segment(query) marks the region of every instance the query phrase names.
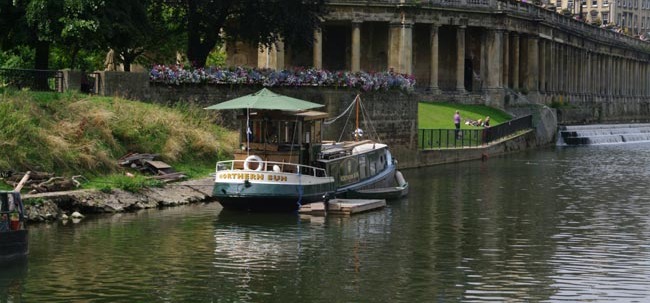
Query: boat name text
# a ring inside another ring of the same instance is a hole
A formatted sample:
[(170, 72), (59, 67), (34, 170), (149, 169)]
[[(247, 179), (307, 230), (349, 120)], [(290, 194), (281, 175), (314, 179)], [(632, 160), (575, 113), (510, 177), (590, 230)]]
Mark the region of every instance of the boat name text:
[(288, 181), (287, 176), (281, 175), (276, 175), (270, 174), (266, 175), (266, 179), (264, 174), (256, 173), (219, 173), (219, 179), (238, 180), (257, 180), (262, 181), (266, 180), (267, 181), (284, 182)]

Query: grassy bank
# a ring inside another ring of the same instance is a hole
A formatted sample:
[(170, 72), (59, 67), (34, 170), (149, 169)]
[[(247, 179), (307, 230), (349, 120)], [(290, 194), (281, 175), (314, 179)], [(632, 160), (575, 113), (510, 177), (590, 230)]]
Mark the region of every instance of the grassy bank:
[(0, 89), (0, 170), (53, 172), (60, 176), (82, 175), (91, 180), (92, 187), (105, 187), (118, 182), (125, 170), (118, 165), (117, 159), (129, 152), (160, 154), (160, 159), (173, 166), (176, 170), (185, 172), (192, 177), (207, 176), (213, 169), (216, 160), (228, 158), (236, 144), (235, 134), (216, 125), (220, 113), (186, 105), (179, 105), (173, 108), (127, 100), (119, 98), (90, 96), (74, 92), (60, 93), (45, 93)]
[(462, 120), (461, 128), (466, 129), (476, 128), (477, 127), (465, 125), (465, 119), (470, 119), (474, 120), (483, 119), (489, 115), (492, 126), (502, 123), (511, 119), (510, 115), (500, 110), (490, 107), (482, 105), (469, 105), (449, 103), (430, 103), (420, 102), (418, 110), (418, 128), (423, 129), (454, 129), (453, 117), (456, 110), (459, 110)]

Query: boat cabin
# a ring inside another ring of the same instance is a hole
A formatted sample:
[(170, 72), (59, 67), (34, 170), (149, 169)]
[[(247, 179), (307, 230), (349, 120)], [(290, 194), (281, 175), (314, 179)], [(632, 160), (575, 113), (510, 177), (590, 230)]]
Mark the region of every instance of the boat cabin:
[(334, 143), (323, 143), (318, 166), (324, 168), (331, 176), (335, 178), (337, 188), (343, 187), (375, 178), (386, 170), (392, 159), (386, 145), (368, 140), (361, 141), (349, 141)]
[(322, 140), (322, 124), (328, 113), (316, 111), (306, 111), (296, 112), (273, 110), (251, 110), (249, 114), (245, 112), (237, 118), (241, 120), (240, 143), (240, 149), (235, 152), (235, 160), (244, 160), (250, 155), (256, 155), (267, 161), (290, 163), (297, 163), (305, 165), (313, 164), (317, 158)]

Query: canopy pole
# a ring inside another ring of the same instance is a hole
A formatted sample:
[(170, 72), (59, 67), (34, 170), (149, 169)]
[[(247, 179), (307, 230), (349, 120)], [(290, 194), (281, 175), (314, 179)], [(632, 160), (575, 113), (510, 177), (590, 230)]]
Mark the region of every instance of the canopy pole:
[(250, 127), (250, 108), (247, 108), (247, 113), (246, 128), (246, 146), (247, 156), (251, 155), (250, 154), (250, 146), (249, 148), (250, 140), (250, 136), (252, 133)]

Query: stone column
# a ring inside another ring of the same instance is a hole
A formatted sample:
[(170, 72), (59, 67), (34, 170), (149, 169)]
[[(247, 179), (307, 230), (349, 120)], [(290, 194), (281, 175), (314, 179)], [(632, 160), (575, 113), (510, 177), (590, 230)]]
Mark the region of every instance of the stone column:
[(432, 24), (430, 28), (430, 80), (429, 87), (432, 93), (438, 93), (439, 91), (438, 79), (439, 59), (439, 46), (438, 25)]
[(413, 23), (402, 23), (400, 34), (400, 50), (399, 48), (400, 57), (400, 72), (407, 74), (412, 74), (412, 50), (413, 48), (412, 37)]
[(399, 54), (401, 27), (401, 23), (390, 22), (389, 26), (388, 45), (388, 68), (393, 70), (396, 72), (400, 72), (399, 67), (400, 69)]
[(527, 81), (526, 86), (529, 92), (538, 92), (539, 72), (539, 56), (538, 37), (534, 36), (527, 36), (528, 48), (528, 55), (526, 75), (526, 79)]
[(509, 87), (509, 72), (510, 64), (509, 66), (510, 57), (509, 52), (510, 38), (509, 31), (508, 33), (507, 31), (503, 33), (503, 50), (502, 52), (503, 56), (502, 61), (503, 65), (502, 76), (502, 86), (505, 87)]
[(548, 73), (550, 77), (549, 82), (549, 90), (554, 93), (557, 91), (556, 85), (557, 83), (557, 67), (556, 69), (557, 63), (556, 44), (552, 39), (549, 43), (549, 56), (550, 54), (549, 63), (549, 69)]
[(316, 69), (321, 69), (323, 68), (322, 63), (322, 48), (323, 46), (322, 31), (318, 29), (317, 28), (314, 32), (313, 54), (313, 67)]
[(546, 40), (540, 38), (539, 43), (539, 90), (542, 94), (546, 92)]
[(356, 21), (352, 21), (351, 28), (352, 26), (351, 49), (351, 68), (350, 68), (352, 72), (356, 72), (360, 71), (360, 57), (361, 53), (360, 48), (361, 39), (360, 28), (361, 22)]
[(562, 64), (560, 74), (562, 78), (562, 93), (566, 95), (569, 91), (569, 71), (568, 73), (569, 67), (569, 63), (570, 63), (568, 55), (567, 46), (563, 44), (562, 45), (560, 52), (562, 52)]
[(459, 26), (456, 31), (457, 45), (457, 51), (456, 74), (456, 87), (457, 91), (463, 93), (465, 92), (464, 82), (465, 52), (465, 26)]
[(487, 55), (481, 58), (487, 58), (486, 66), (487, 64), (486, 83), (488, 89), (498, 89), (502, 87), (501, 82), (503, 65), (502, 62), (503, 55), (501, 53), (503, 49), (502, 42), (503, 32), (498, 30), (488, 30), (486, 40), (486, 49)]
[(614, 75), (615, 73), (614, 81), (615, 93), (613, 93), (617, 96), (621, 96), (621, 59), (617, 57), (615, 58), (614, 59)]
[(275, 69), (278, 70), (284, 70), (285, 68), (285, 60), (284, 62), (285, 57), (284, 46), (284, 42), (282, 41), (278, 41), (275, 46), (276, 50), (276, 64)]
[(512, 57), (512, 70), (511, 68), (512, 74), (512, 88), (515, 90), (519, 89), (519, 40), (520, 38), (518, 33), (513, 34), (512, 52), (513, 56)]

